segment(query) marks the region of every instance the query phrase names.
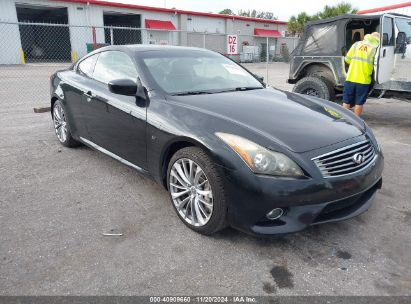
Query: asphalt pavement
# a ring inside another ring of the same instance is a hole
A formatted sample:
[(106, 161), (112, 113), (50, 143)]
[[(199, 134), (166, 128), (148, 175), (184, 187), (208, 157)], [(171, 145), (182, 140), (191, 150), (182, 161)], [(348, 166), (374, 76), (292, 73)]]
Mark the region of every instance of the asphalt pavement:
[[(85, 147), (73, 149), (62, 147), (55, 136), (49, 113), (33, 113), (33, 107), (47, 105), (48, 76), (56, 67), (30, 66), (24, 69), (19, 67), (0, 67), (0, 256), (0, 295), (350, 295), (410, 295), (411, 291), (411, 178), (411, 103), (391, 99), (371, 100), (365, 106), (364, 119), (372, 127), (385, 155), (385, 167), (382, 187), (369, 211), (358, 217), (347, 221), (316, 226), (299, 233), (267, 238), (256, 238), (229, 228), (211, 237), (202, 236), (188, 229), (178, 218), (164, 189), (132, 169), (100, 153)], [(284, 63), (270, 64), (269, 83), (284, 89), (291, 89), (285, 82), (289, 67)], [(250, 64), (248, 68), (265, 77), (265, 64)], [(109, 232), (123, 234), (120, 236), (103, 236)]]

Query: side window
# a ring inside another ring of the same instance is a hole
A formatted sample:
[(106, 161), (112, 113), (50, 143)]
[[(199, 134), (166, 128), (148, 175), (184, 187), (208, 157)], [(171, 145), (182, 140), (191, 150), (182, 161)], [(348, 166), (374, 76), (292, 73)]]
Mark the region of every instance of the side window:
[(94, 66), (96, 62), (98, 55), (96, 54), (85, 59), (78, 64), (77, 71), (81, 74), (90, 77), (92, 77)]
[(396, 18), (396, 21), (395, 21), (399, 32), (404, 32), (406, 35), (406, 40), (407, 44), (411, 44), (411, 19), (400, 18)]
[(382, 45), (385, 46), (394, 46), (394, 33), (393, 18), (388, 17), (384, 17), (383, 22), (383, 30)]
[(138, 75), (133, 63), (130, 57), (126, 54), (122, 52), (118, 51), (105, 51), (107, 52), (102, 52), (98, 58), (96, 65), (94, 69), (93, 78), (99, 81), (104, 83), (108, 83), (113, 80), (118, 79), (130, 79), (136, 81)]

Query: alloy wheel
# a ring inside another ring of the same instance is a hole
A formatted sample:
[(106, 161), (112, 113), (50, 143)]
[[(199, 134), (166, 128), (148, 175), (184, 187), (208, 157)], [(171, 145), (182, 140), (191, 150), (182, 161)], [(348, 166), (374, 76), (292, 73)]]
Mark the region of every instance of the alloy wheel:
[(197, 163), (190, 159), (186, 158), (181, 158), (174, 163), (170, 171), (169, 186), (171, 197), (175, 207), (184, 221), (193, 226), (204, 226), (210, 220), (213, 210), (213, 195), (210, 183), (206, 175), (201, 167)]
[(67, 139), (68, 131), (67, 127), (67, 123), (65, 113), (63, 107), (59, 104), (58, 103), (54, 106), (53, 111), (53, 119), (55, 131), (58, 138), (60, 142), (65, 142)]

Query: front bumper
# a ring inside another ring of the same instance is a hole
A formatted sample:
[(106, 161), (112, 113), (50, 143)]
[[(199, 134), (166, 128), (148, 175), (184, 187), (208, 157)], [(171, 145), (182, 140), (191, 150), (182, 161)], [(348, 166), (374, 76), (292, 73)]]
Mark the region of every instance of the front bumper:
[[(356, 174), (332, 178), (324, 178), (319, 176), (305, 179), (288, 179), (254, 175), (243, 170), (227, 172), (226, 185), (230, 203), (228, 213), (228, 218), (232, 227), (251, 234), (266, 235), (296, 232), (304, 229), (309, 226), (329, 222), (344, 220), (358, 215), (366, 211), (371, 205), (376, 192), (382, 185), (382, 174), (384, 163), (383, 155), (379, 153), (373, 164), (366, 169)], [(277, 220), (271, 221), (265, 217), (268, 212), (275, 208), (282, 208), (286, 212)]]

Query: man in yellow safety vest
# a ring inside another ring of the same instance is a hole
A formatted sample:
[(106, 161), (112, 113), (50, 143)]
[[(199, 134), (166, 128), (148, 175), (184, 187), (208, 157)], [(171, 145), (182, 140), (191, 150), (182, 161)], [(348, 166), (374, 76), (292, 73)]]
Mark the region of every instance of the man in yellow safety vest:
[(372, 79), (372, 74), (374, 66), (374, 58), (380, 42), (380, 34), (376, 32), (364, 36), (364, 40), (354, 43), (345, 57), (345, 62), (349, 64), (346, 81), (344, 85), (343, 100), (343, 107), (349, 109), (353, 107), (356, 115), (360, 116), (362, 112), (364, 103), (365, 103), (369, 92)]

